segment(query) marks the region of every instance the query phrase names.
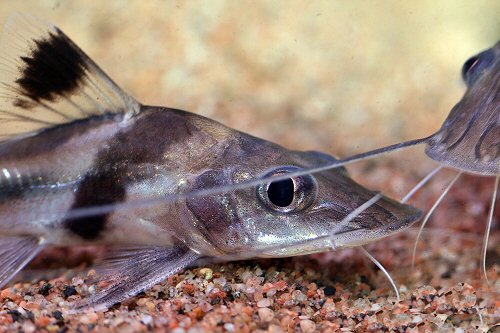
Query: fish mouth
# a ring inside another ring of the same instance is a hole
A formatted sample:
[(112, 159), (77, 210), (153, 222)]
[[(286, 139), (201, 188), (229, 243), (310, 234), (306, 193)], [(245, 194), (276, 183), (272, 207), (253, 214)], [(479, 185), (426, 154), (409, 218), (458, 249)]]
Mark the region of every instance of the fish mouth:
[(330, 236), (330, 241), (332, 249), (337, 249), (360, 246), (379, 240), (399, 232), (410, 227), (414, 223), (422, 217), (422, 211), (410, 206), (406, 206), (413, 211), (412, 214), (409, 214), (402, 218), (395, 219), (395, 221), (382, 226), (378, 228), (360, 228), (356, 229), (352, 228), (349, 230), (342, 230)]
[[(375, 222), (376, 226), (365, 226), (357, 224), (348, 224), (339, 230), (331, 229), (326, 232), (322, 232), (302, 238), (293, 243), (277, 248), (264, 249), (258, 256), (267, 258), (274, 257), (287, 257), (303, 255), (360, 246), (373, 242), (392, 235), (410, 227), (414, 223), (420, 219), (423, 214), (423, 212), (415, 207), (398, 203), (400, 210), (393, 215), (389, 222), (382, 224)], [(383, 201), (388, 200), (384, 196)], [(395, 203), (392, 199), (388, 199), (393, 203)], [(326, 223), (331, 225), (331, 221)], [(363, 217), (364, 220), (369, 217)]]

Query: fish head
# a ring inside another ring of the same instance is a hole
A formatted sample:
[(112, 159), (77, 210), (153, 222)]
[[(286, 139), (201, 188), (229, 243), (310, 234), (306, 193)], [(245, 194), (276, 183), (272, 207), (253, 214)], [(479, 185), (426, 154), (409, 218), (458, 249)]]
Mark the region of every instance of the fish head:
[[(218, 186), (239, 185), (260, 179), (266, 179), (258, 184), (211, 195), (188, 198), (186, 203), (198, 230), (210, 244), (223, 253), (238, 259), (253, 257), (285, 257), (326, 251), (335, 248), (359, 246), (387, 236), (408, 227), (421, 216), (421, 212), (414, 207), (400, 203), (384, 196), (349, 221), (342, 221), (353, 211), (378, 194), (360, 185), (350, 178), (345, 168), (335, 168), (315, 173), (296, 174), (301, 171), (337, 162), (335, 158), (323, 153), (292, 151), (253, 137), (246, 137), (246, 144), (239, 144), (238, 153), (227, 153), (231, 157), (218, 167), (205, 171), (195, 179), (193, 189), (204, 189)], [(281, 177), (276, 182), (269, 177)]]
[(433, 159), (448, 166), (470, 173), (491, 176), (497, 176), (500, 172), (500, 40), (496, 45), (472, 57), (464, 63), (462, 70), (462, 76), (468, 88), (463, 97), (452, 109), (439, 131), (427, 140), (426, 154)]

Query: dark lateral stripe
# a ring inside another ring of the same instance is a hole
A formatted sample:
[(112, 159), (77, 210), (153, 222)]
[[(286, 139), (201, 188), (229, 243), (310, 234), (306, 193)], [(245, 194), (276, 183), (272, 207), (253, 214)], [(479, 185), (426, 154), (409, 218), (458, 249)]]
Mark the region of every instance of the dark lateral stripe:
[(112, 122), (118, 122), (124, 117), (120, 114), (105, 113), (105, 114), (77, 120), (41, 130), (36, 136), (31, 136), (21, 139), (23, 140), (5, 141), (0, 143), (0, 160), (16, 160), (22, 158), (40, 157), (45, 154), (49, 154), (59, 147), (62, 146), (72, 139), (76, 137), (92, 131), (101, 125)]
[(6, 177), (3, 172), (0, 175), (0, 202), (6, 202), (12, 200), (22, 199), (41, 192), (47, 189), (42, 187), (47, 184), (47, 180), (42, 176), (28, 176), (24, 175), (19, 178), (13, 178), (12, 176)]
[(464, 140), (474, 124), (481, 114), (481, 110), (479, 109), (475, 111), (467, 124), (467, 125), (465, 129), (459, 138), (452, 144), (446, 149), (448, 150), (452, 150)]
[(475, 147), (475, 153), (476, 159), (480, 159), (482, 157), (481, 154), (481, 147), (483, 143), (483, 142), (490, 132), (490, 131), (497, 125), (493, 122), (488, 125), (488, 126), (485, 130), (481, 135)]
[[(35, 46), (29, 55), (22, 56), (21, 60), (24, 65), (20, 70), (21, 76), (15, 81), (19, 86), (19, 91), (23, 97), (28, 97), (34, 101), (38, 102), (42, 100), (53, 101), (58, 97), (71, 92), (77, 88), (85, 74), (85, 62), (77, 46), (72, 42), (59, 29), (55, 32), (51, 32), (45, 39), (39, 40), (34, 40)], [(17, 106), (27, 108), (34, 106), (32, 103), (26, 103), (26, 99), (20, 98), (13, 103)]]

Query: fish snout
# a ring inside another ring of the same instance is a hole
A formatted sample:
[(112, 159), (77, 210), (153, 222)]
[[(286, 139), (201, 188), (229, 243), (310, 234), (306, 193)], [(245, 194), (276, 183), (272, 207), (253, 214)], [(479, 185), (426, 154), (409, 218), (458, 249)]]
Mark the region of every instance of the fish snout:
[(330, 233), (330, 241), (333, 248), (340, 248), (360, 246), (389, 236), (408, 228), (422, 216), (422, 211), (410, 205), (404, 204), (384, 196), (381, 196), (377, 199), (374, 195), (373, 200), (369, 199), (354, 209), (343, 219), (336, 223)]

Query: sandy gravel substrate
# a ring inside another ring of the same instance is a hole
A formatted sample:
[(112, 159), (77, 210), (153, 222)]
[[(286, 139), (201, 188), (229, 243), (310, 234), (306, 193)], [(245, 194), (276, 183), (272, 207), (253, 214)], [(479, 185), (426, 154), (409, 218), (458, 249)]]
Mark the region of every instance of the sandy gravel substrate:
[[(427, 136), (437, 129), (464, 91), (459, 72), (465, 59), (498, 41), (500, 4), (494, 0), (455, 0), (406, 2), (326, 1), (212, 1), (201, 4), (196, 1), (27, 1), (0, 1), (0, 25), (13, 11), (31, 12), (56, 23), (105, 69), (112, 78), (142, 102), (189, 110), (293, 149), (322, 151), (342, 157), (400, 141)], [(487, 256), (488, 286), (479, 267), (482, 241), (492, 192), (493, 179), (463, 176), (434, 214), (419, 244), (415, 270), (410, 269), (415, 228), (366, 247), (393, 274), (402, 297), (399, 302), (384, 275), (358, 250), (354, 249), (309, 256), (208, 265), (185, 270), (147, 291), (104, 312), (70, 313), (72, 303), (99, 289), (86, 274), (97, 256), (106, 250), (102, 248), (48, 249), (0, 293), (0, 333), (7, 332), (248, 332), (252, 331), (285, 332), (498, 332), (500, 319), (500, 207), (497, 201)], [(356, 181), (399, 199), (435, 166), (419, 148), (348, 167)], [(454, 174), (444, 170), (410, 202), (427, 211)]]
[[(169, 278), (164, 282), (128, 301), (105, 312), (88, 311), (77, 314), (70, 313), (70, 304), (95, 290), (96, 286), (87, 283), (82, 269), (69, 270), (56, 279), (40, 280), (44, 272), (35, 272), (37, 277), (31, 283), (29, 278), (0, 292), (0, 332), (144, 332), (148, 331), (197, 332), (213, 331), (238, 332), (260, 331), (279, 332), (313, 332), (317, 331), (360, 332), (409, 332), (452, 331), (461, 327), (468, 332), (484, 332), (500, 320), (498, 293), (499, 278), (498, 273), (498, 249), (489, 252), (489, 260), (495, 260), (496, 264), (489, 267), (490, 286), (486, 286), (478, 270), (478, 245), (481, 238), (468, 234), (452, 234), (448, 231), (434, 230), (425, 235), (415, 272), (408, 267), (411, 255), (408, 247), (416, 233), (408, 232), (371, 247), (369, 251), (391, 270), (398, 284), (402, 299), (398, 301), (384, 276), (358, 251), (352, 250), (291, 259), (251, 261), (209, 266), (187, 270)], [(498, 236), (490, 241), (498, 244)]]

